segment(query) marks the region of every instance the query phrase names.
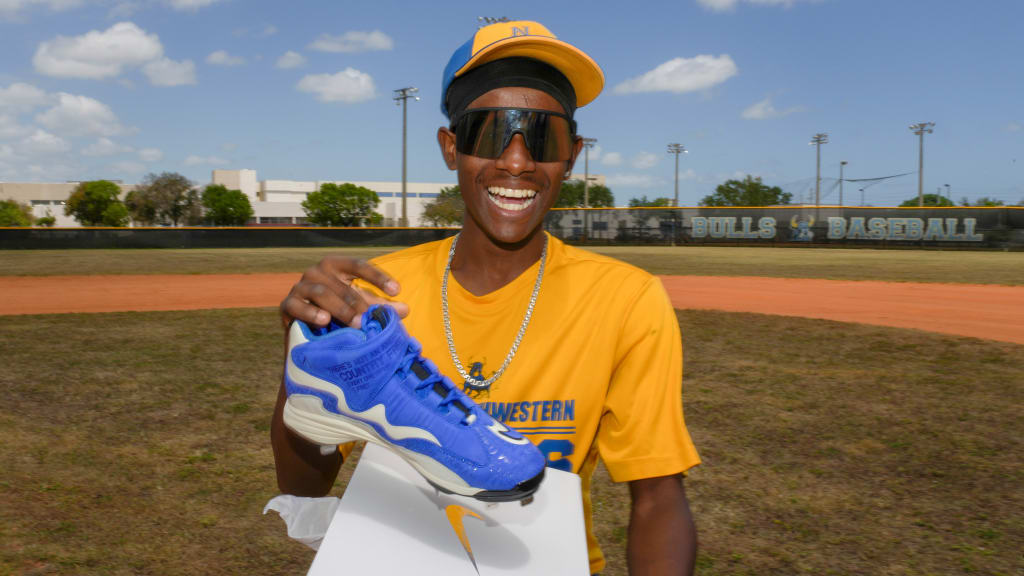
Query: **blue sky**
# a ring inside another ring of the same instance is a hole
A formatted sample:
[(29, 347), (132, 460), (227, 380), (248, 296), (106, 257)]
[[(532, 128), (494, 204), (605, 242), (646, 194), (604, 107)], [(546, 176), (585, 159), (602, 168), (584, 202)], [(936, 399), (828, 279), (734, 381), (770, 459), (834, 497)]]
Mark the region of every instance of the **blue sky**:
[[(949, 183), (954, 198), (988, 196), (1015, 203), (1024, 199), (1024, 43), (1017, 29), (1024, 16), (1024, 1), (987, 2), (859, 0), (687, 0), (645, 3), (520, 3), (450, 2), (376, 2), (201, 0), (0, 0), (0, 181), (114, 178), (134, 183), (148, 172), (177, 171), (204, 185), (213, 168), (252, 168), (261, 179), (400, 180), (401, 112), (391, 99), (393, 88), (419, 86), (421, 101), (409, 103), (409, 181), (455, 182), (440, 159), (434, 133), (444, 119), (439, 110), (441, 72), (452, 51), (474, 32), (478, 15), (540, 20), (557, 35), (587, 51), (605, 70), (605, 93), (577, 114), (581, 134), (599, 139), (590, 159), (591, 172), (605, 174), (619, 205), (636, 196), (672, 196), (673, 162), (665, 144), (679, 141), (691, 152), (680, 161), (680, 204), (692, 205), (726, 179), (753, 173), (798, 195), (813, 187), (815, 158), (810, 136), (827, 131), (831, 142), (822, 147), (822, 176), (836, 179), (843, 159), (847, 179), (916, 173), (865, 187), (868, 204), (888, 205), (916, 195), (918, 144), (907, 125), (927, 120), (937, 125), (925, 141), (925, 192)], [(860, 203), (860, 184), (845, 183), (845, 203)], [(830, 180), (824, 181), (825, 203), (839, 200)]]

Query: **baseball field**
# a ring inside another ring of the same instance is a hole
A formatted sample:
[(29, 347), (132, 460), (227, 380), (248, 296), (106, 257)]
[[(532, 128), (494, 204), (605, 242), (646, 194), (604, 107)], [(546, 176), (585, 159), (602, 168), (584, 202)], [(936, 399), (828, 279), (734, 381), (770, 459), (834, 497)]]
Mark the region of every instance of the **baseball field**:
[[(1024, 573), (1024, 517), (1021, 513), (1024, 472), (1024, 257), (1022, 253), (745, 248), (617, 248), (600, 250), (663, 276), (677, 309), (686, 354), (683, 398), (687, 423), (704, 462), (685, 481), (700, 533), (699, 574), (970, 574), (1015, 575)], [(303, 270), (329, 249), (250, 250), (0, 251), (0, 348), (5, 369), (0, 372), (0, 574), (304, 574), (314, 552), (288, 539), (277, 515), (260, 516), (263, 504), (277, 493), (268, 437), (270, 415), (280, 377), (282, 336), (275, 304)], [(599, 469), (594, 496), (596, 525), (609, 562), (605, 575), (624, 574), (629, 492)], [(357, 460), (350, 457), (333, 494), (339, 495)], [(347, 250), (369, 258), (390, 249)]]

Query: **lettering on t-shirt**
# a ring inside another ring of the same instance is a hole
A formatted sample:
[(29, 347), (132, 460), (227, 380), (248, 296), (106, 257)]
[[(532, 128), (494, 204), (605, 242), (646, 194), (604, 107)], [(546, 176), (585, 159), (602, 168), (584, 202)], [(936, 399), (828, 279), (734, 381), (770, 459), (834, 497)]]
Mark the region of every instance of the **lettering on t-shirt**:
[(544, 400), (513, 402), (485, 402), (478, 404), (495, 419), (503, 423), (511, 423), (514, 428), (516, 423), (535, 422), (552, 422), (573, 421), (575, 417), (575, 399), (567, 399), (563, 400)]

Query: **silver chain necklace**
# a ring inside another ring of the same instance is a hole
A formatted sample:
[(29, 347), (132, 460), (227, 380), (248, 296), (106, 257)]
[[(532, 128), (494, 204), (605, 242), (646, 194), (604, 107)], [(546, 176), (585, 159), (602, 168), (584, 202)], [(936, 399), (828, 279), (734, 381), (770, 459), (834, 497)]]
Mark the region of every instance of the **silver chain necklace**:
[(548, 241), (547, 235), (545, 233), (538, 274), (530, 300), (522, 323), (509, 352), (500, 368), (489, 378), (485, 380), (480, 380), (470, 376), (462, 364), (456, 351), (449, 314), (447, 288), (448, 279), (459, 235), (454, 236), (443, 275), (441, 287), (443, 322), (449, 350), (451, 358), (459, 374), (470, 387), (486, 389), (502, 375), (516, 354), (531, 318), (539, 292), (544, 274)]

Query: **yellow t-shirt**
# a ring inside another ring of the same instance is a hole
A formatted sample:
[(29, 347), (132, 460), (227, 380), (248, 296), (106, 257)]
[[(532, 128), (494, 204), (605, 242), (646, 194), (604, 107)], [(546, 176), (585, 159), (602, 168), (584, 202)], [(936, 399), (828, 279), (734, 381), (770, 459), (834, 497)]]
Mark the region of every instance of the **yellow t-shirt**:
[[(599, 455), (616, 483), (680, 473), (700, 462), (684, 423), (681, 398), (682, 348), (676, 317), (660, 280), (637, 267), (567, 245), (550, 234), (546, 270), (531, 320), (517, 353), (503, 375), (485, 391), (466, 390), (485, 411), (529, 437), (548, 458), (548, 466), (577, 473), (582, 477), (585, 518), (592, 574), (604, 569), (604, 558), (593, 534), (590, 495), (591, 476)], [(448, 280), (448, 305), (454, 341), (462, 363), (473, 378), (489, 378), (502, 365), (523, 320), (539, 269), (539, 261), (510, 283), (487, 295), (476, 296), (464, 289), (451, 274)], [(440, 370), (457, 384), (463, 383), (451, 359), (442, 321), (441, 282), (452, 238), (391, 253), (371, 261), (402, 284), (398, 299), (409, 304), (411, 313), (403, 322), (410, 334), (423, 344), (423, 355), (436, 363)]]

